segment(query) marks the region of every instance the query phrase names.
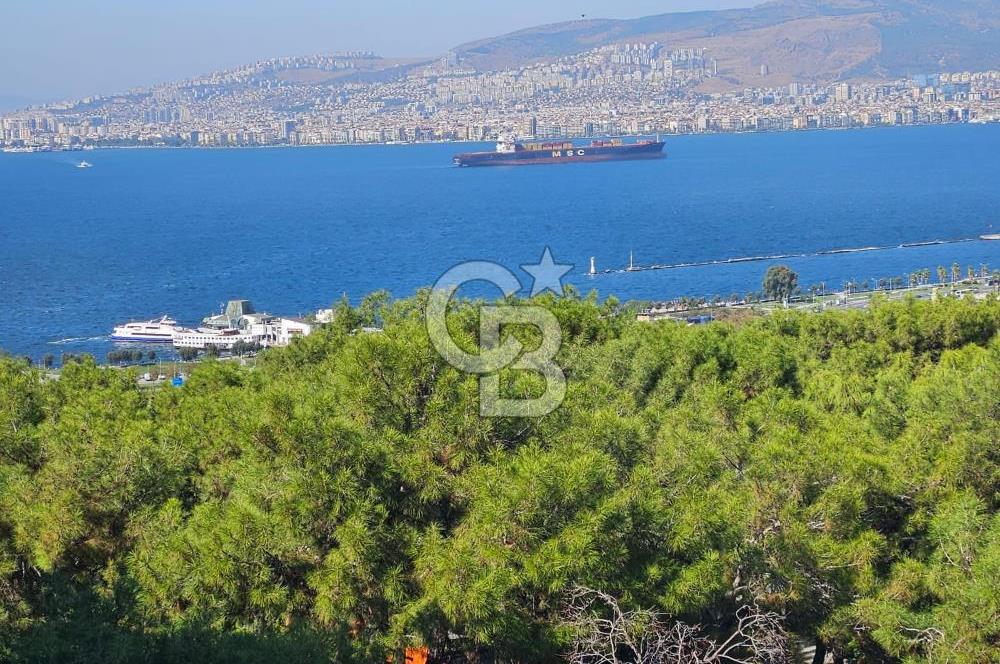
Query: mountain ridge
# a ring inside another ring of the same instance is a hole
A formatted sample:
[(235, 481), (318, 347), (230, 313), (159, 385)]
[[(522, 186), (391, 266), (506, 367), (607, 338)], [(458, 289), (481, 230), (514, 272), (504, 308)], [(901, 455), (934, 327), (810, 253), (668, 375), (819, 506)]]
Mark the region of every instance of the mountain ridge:
[[(993, 0), (772, 0), (749, 8), (676, 12), (629, 19), (593, 18), (541, 25), (457, 45), (448, 52), (445, 66), (440, 56), (427, 58), (382, 58), (370, 53), (362, 57), (333, 53), (296, 57), (273, 58), (222, 71), (206, 73), (175, 83), (180, 86), (194, 80), (210, 85), (246, 84), (249, 79), (260, 78), (255, 84), (337, 86), (373, 84), (425, 73), (432, 79), (443, 73), (491, 72), (558, 60), (615, 44), (658, 41), (668, 53), (674, 49), (704, 50), (712, 74), (693, 84), (697, 93), (718, 93), (750, 87), (767, 88), (797, 82), (823, 85), (843, 80), (879, 81), (946, 72), (1000, 70), (1000, 3)], [(0, 97), (0, 112), (26, 108), (25, 100)], [(82, 105), (88, 102), (80, 100), (43, 105), (50, 106)], [(329, 63), (344, 59), (344, 66)]]
[(774, 0), (750, 8), (679, 12), (629, 19), (589, 19), (537, 26), (494, 37), (460, 44), (452, 50), (463, 65), (486, 71), (548, 61), (608, 45), (631, 41), (658, 41), (670, 48), (705, 48), (719, 63), (719, 76), (735, 85), (760, 84), (762, 78), (825, 81), (847, 78), (884, 78), (941, 70), (978, 70), (1000, 68), (1000, 6), (986, 0)]

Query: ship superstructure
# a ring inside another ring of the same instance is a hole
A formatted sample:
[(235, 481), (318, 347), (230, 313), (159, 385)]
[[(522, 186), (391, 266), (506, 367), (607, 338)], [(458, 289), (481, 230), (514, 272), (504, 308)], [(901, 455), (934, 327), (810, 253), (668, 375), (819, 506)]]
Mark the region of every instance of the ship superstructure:
[(130, 342), (159, 343), (171, 343), (175, 332), (179, 329), (176, 321), (164, 315), (161, 319), (142, 322), (131, 322), (114, 327), (111, 337), (111, 341)]

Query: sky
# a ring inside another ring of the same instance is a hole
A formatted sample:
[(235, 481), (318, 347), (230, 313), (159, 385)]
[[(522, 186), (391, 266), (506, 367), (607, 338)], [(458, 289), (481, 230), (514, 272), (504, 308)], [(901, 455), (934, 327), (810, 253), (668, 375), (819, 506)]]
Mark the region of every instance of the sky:
[(461, 43), (540, 24), (581, 18), (629, 18), (675, 11), (750, 6), (753, 0), (407, 0), (164, 0), (32, 0), (5, 3), (0, 26), (0, 110), (35, 103), (72, 99), (180, 79), (262, 59), (343, 50), (372, 50), (382, 56), (433, 56)]

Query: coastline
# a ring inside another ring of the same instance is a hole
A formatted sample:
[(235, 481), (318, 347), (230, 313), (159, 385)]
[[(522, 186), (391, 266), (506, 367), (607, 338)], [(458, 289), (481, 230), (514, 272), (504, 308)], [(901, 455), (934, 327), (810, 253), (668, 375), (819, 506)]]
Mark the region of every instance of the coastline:
[[(380, 142), (360, 142), (346, 143), (342, 142), (295, 144), (237, 145), (112, 145), (87, 144), (78, 147), (57, 149), (49, 147), (27, 150), (21, 148), (11, 151), (7, 148), (0, 150), (0, 154), (53, 154), (116, 150), (182, 150), (215, 151), (345, 147), (376, 147), (430, 145), (478, 145), (491, 143), (495, 140), (431, 140), (407, 142), (392, 141)], [(797, 129), (718, 131), (706, 131), (675, 133), (659, 132), (659, 136), (664, 139), (698, 136), (729, 136), (807, 134), (833, 132), (848, 132), (878, 130), (902, 130), (921, 127), (987, 126), (1000, 125), (1000, 119), (980, 122), (971, 121), (932, 123), (920, 123), (842, 127), (821, 127)], [(579, 141), (611, 137), (603, 135), (560, 137), (566, 140)], [(649, 133), (627, 133), (615, 137), (630, 138), (649, 136)]]

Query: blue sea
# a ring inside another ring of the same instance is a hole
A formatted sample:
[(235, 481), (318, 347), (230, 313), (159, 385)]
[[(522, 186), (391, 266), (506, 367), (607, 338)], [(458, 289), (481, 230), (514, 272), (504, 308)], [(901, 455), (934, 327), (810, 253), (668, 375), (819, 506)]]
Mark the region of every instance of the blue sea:
[[(111, 346), (107, 336), (114, 323), (169, 314), (192, 325), (230, 298), (250, 298), (259, 310), (300, 315), (331, 304), (345, 293), (354, 301), (382, 287), (398, 297), (407, 297), (457, 263), (475, 259), (493, 260), (516, 270), (527, 287), (531, 279), (516, 267), (536, 260), (548, 245), (557, 261), (576, 265), (567, 279), (582, 290), (634, 300), (756, 291), (769, 262), (586, 276), (592, 255), (599, 270), (625, 267), (632, 251), (636, 264), (670, 264), (762, 255), (808, 253), (838, 248), (897, 247), (879, 251), (781, 259), (800, 274), (800, 283), (839, 287), (848, 279), (865, 280), (950, 264), (1000, 266), (1000, 242), (977, 241), (901, 249), (903, 243), (973, 237), (1000, 229), (1000, 125), (966, 125), (827, 132), (688, 136), (667, 139), (667, 160), (460, 170), (450, 166), (453, 152), (490, 146), (433, 145), (211, 150), (108, 150), (83, 153), (0, 154), (0, 349), (40, 359), (45, 353), (90, 352), (102, 359)], [(84, 157), (94, 168), (74, 167)]]

